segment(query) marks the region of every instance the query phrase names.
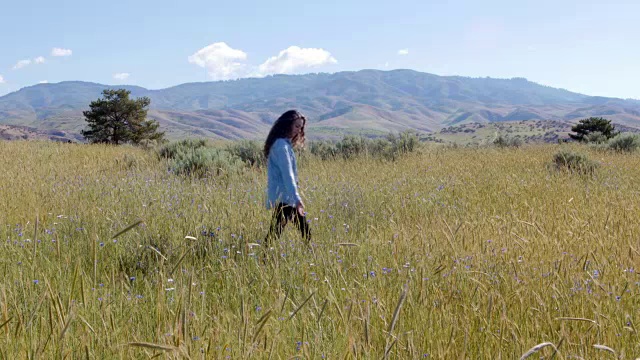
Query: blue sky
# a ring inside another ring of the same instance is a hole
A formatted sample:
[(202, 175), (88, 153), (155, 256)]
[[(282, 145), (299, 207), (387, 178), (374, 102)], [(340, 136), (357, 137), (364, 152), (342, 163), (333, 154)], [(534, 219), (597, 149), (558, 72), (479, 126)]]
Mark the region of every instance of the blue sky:
[(501, 78), (524, 77), (539, 83), (592, 95), (640, 99), (640, 27), (637, 19), (640, 14), (640, 1), (538, 0), (431, 1), (427, 0), (361, 1), (248, 1), (148, 0), (95, 2), (70, 0), (25, 0), (2, 2), (0, 26), (0, 95), (37, 83), (79, 80), (111, 84), (131, 84), (156, 89), (184, 83), (283, 73), (334, 72), (346, 70), (407, 68), (441, 75), (486, 76)]

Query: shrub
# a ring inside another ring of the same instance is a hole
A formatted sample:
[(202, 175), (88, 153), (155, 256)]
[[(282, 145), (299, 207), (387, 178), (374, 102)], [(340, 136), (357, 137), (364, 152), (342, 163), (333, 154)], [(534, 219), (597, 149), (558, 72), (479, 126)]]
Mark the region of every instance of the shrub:
[(603, 133), (598, 131), (594, 131), (584, 136), (584, 141), (591, 144), (602, 144), (606, 142), (607, 142), (608, 138)]
[(140, 147), (147, 150), (151, 150), (156, 148), (161, 145), (163, 145), (169, 143), (169, 141), (168, 140), (163, 138), (163, 139), (152, 140), (148, 139), (144, 139), (139, 141), (138, 146)]
[(494, 139), (493, 144), (497, 147), (501, 148), (514, 147), (520, 147), (522, 144), (522, 140), (518, 138), (511, 137), (502, 135), (499, 135)]
[(177, 142), (168, 144), (162, 147), (159, 151), (159, 156), (168, 160), (169, 164), (169, 170), (177, 174), (199, 177), (203, 177), (207, 175), (218, 175), (236, 173), (242, 170), (245, 165), (241, 158), (224, 149), (208, 147), (205, 140), (194, 140), (188, 139)]
[(352, 158), (358, 156), (365, 155), (376, 158), (382, 158), (390, 160), (395, 160), (401, 155), (415, 151), (420, 144), (418, 136), (415, 132), (408, 131), (398, 134), (390, 134), (383, 138), (370, 139), (363, 136), (356, 136), (350, 135), (343, 137), (343, 139), (335, 143), (324, 141), (314, 142), (311, 146), (311, 153), (324, 159), (334, 158), (339, 155), (345, 159)]
[(622, 134), (617, 136), (610, 140), (609, 139), (608, 145), (609, 149), (614, 150), (620, 152), (632, 152), (637, 150), (640, 146), (640, 138), (635, 134)]
[(346, 159), (361, 155), (366, 153), (367, 149), (367, 142), (370, 140), (362, 136), (358, 136), (348, 135), (336, 144), (337, 152)]
[(335, 143), (329, 141), (323, 140), (325, 141), (314, 141), (310, 143), (309, 149), (311, 154), (320, 158), (323, 160), (333, 159), (338, 155), (338, 150)]
[(222, 149), (203, 147), (194, 150), (181, 153), (170, 162), (170, 169), (177, 174), (199, 177), (204, 177), (207, 175), (214, 175), (219, 176), (225, 174), (237, 173), (241, 171), (244, 165), (241, 159)]
[(192, 151), (198, 148), (206, 147), (206, 140), (202, 139), (187, 139), (179, 141), (170, 143), (165, 145), (160, 148), (158, 152), (160, 157), (168, 159), (173, 159), (180, 153), (184, 153), (188, 151)]
[(598, 164), (590, 159), (585, 155), (566, 150), (562, 150), (554, 155), (553, 159), (553, 163), (556, 169), (561, 171), (565, 171), (582, 174), (592, 174), (598, 166)]
[(413, 152), (418, 148), (419, 144), (418, 135), (415, 133), (410, 131), (406, 131), (399, 134), (389, 134), (386, 138), (388, 146), (376, 147), (381, 152), (376, 153), (388, 159), (395, 160), (399, 156)]
[(368, 141), (367, 146), (367, 154), (373, 157), (379, 157), (387, 159), (392, 159), (394, 150), (392, 144), (389, 140), (389, 138), (376, 138)]
[(257, 141), (245, 140), (240, 140), (242, 141), (235, 142), (227, 148), (230, 154), (237, 157), (246, 164), (251, 167), (261, 167), (265, 165), (266, 161), (261, 144)]
[(396, 135), (391, 134), (386, 137), (391, 143), (393, 147), (395, 152), (403, 154), (413, 152), (417, 149), (419, 145), (418, 134), (410, 131), (406, 131)]

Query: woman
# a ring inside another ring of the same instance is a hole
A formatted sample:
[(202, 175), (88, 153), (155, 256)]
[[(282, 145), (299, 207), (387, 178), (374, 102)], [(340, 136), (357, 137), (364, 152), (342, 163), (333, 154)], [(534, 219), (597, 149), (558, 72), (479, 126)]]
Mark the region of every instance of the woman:
[(264, 154), (267, 159), (268, 185), (267, 190), (267, 208), (274, 210), (269, 232), (264, 240), (268, 247), (273, 238), (278, 238), (289, 220), (296, 223), (304, 239), (309, 242), (311, 237), (310, 230), (305, 217), (304, 205), (300, 197), (297, 186), (298, 180), (296, 158), (292, 147), (303, 147), (305, 139), (304, 128), (306, 124), (306, 118), (296, 110), (289, 110), (280, 116), (273, 125), (267, 137), (264, 147)]

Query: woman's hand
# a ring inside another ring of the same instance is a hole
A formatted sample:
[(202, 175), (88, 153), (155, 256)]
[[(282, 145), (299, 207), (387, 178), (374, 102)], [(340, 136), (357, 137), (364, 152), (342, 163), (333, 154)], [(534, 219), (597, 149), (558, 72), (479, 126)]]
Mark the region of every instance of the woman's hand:
[(296, 205), (296, 209), (299, 215), (301, 216), (305, 216), (305, 214), (304, 205), (302, 201), (301, 201)]

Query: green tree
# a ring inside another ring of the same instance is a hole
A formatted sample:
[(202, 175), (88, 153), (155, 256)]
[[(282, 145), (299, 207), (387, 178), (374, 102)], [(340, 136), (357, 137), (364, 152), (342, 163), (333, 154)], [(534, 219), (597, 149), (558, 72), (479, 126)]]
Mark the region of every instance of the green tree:
[(155, 121), (146, 119), (150, 100), (147, 96), (135, 99), (130, 99), (130, 91), (123, 89), (107, 89), (102, 92), (103, 97), (90, 103), (90, 110), (82, 112), (89, 127), (80, 133), (91, 143), (108, 143), (117, 145), (125, 143), (139, 144), (144, 140), (162, 140), (165, 132), (158, 132), (159, 124)]
[(580, 141), (587, 141), (590, 134), (597, 132), (599, 133), (607, 139), (615, 137), (619, 133), (615, 131), (615, 127), (612, 125), (610, 120), (605, 119), (601, 117), (591, 117), (589, 118), (580, 120), (578, 124), (574, 125), (570, 130), (576, 134), (568, 134), (572, 139)]

